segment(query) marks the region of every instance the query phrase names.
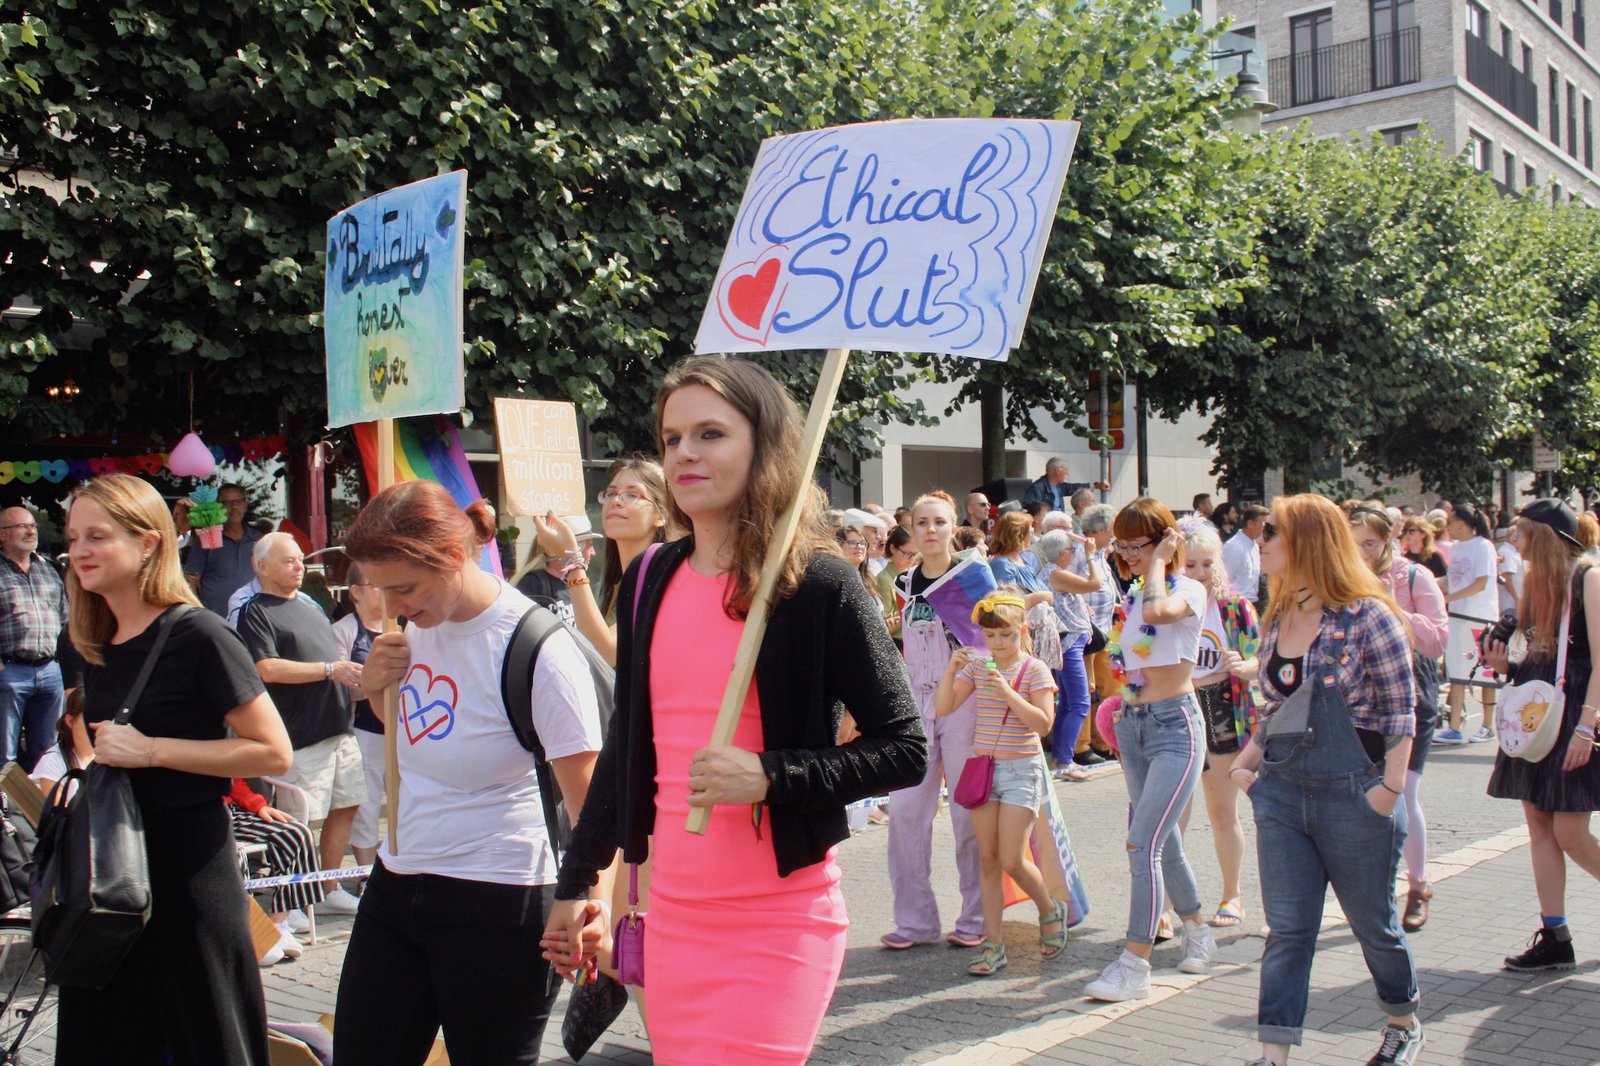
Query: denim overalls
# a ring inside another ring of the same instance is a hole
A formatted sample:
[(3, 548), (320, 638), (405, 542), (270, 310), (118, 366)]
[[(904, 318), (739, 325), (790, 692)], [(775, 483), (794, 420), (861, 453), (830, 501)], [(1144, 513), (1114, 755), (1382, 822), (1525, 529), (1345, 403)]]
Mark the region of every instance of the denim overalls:
[[(1359, 740), (1336, 675), (1354, 613), (1348, 608), (1340, 612), (1316, 670), (1303, 669), (1302, 691), (1309, 685), (1309, 700), (1287, 700), (1259, 729), (1256, 742), (1264, 751), (1258, 779), (1247, 793), (1254, 807), (1263, 902), (1270, 933), (1262, 960), (1258, 1014), (1259, 1039), (1264, 1043), (1301, 1044), (1311, 969), (1327, 888), (1331, 884), (1365, 956), (1382, 1008), (1393, 1017), (1412, 1013), (1419, 1002), (1416, 969), (1409, 942), (1401, 930), (1393, 893), (1405, 830), (1405, 807), (1397, 803), (1392, 818), (1377, 813), (1367, 802), (1366, 791), (1380, 786), (1381, 776)], [(1291, 703), (1309, 704), (1303, 723), (1291, 721), (1299, 717)]]

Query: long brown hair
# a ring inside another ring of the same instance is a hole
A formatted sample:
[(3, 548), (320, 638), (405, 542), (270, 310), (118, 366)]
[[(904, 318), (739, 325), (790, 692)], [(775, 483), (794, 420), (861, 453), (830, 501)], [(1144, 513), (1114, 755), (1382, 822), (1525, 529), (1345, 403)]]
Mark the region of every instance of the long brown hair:
[(1541, 660), (1553, 659), (1557, 651), (1556, 639), (1575, 571), (1587, 567), (1592, 561), (1583, 554), (1584, 549), (1567, 541), (1547, 525), (1520, 517), (1514, 520), (1521, 539), (1519, 550), (1526, 567), (1518, 607), (1519, 625), (1528, 636), (1530, 657)]
[(1032, 530), (1032, 520), (1024, 511), (1014, 511), (1001, 515), (996, 523), (990, 542), (990, 556), (1007, 555), (1024, 550), (1029, 546)]
[[(617, 458), (608, 470), (606, 481), (608, 486), (621, 474), (630, 473), (637, 477), (647, 491), (652, 509), (663, 517), (664, 524), (655, 530), (653, 542), (669, 540), (669, 530), (673, 523), (670, 515), (668, 494), (662, 467), (657, 461), (641, 455), (630, 455)], [(623, 574), (623, 568), (618, 547), (615, 541), (607, 536), (604, 549), (603, 582), (604, 591), (600, 606), (602, 615), (609, 617), (615, 603)]]
[(1419, 516), (1411, 516), (1406, 518), (1402, 526), (1402, 537), (1416, 531), (1421, 537), (1420, 547), (1417, 553), (1419, 561), (1425, 562), (1433, 557), (1437, 552), (1434, 544), (1436, 532), (1432, 523)]
[[(126, 473), (99, 476), (79, 486), (71, 495), (71, 507), (86, 499), (99, 505), (115, 525), (136, 538), (152, 532), (159, 538), (155, 548), (142, 565), (139, 577), (141, 599), (147, 604), (163, 608), (182, 603), (201, 606), (185, 577), (177, 553), (177, 535), (169, 509), (152, 485)], [(73, 567), (65, 578), (69, 604), (69, 634), (75, 647), (88, 663), (104, 665), (103, 647), (115, 635), (117, 622), (103, 596), (83, 590)]]
[(1339, 507), (1324, 496), (1310, 493), (1276, 498), (1271, 509), (1273, 524), (1288, 559), (1284, 575), (1270, 579), (1270, 601), (1263, 625), (1269, 624), (1286, 609), (1298, 589), (1307, 589), (1327, 607), (1337, 610), (1364, 599), (1377, 599), (1404, 624), (1405, 618), (1355, 544), (1349, 519)]
[[(800, 519), (793, 543), (783, 563), (773, 595), (775, 603), (794, 595), (807, 565), (816, 553), (838, 554), (826, 516), (827, 500), (808, 470), (802, 469), (803, 420), (793, 398), (764, 368), (750, 361), (707, 356), (689, 358), (669, 371), (656, 394), (656, 438), (660, 443), (665, 402), (676, 390), (693, 385), (707, 387), (735, 408), (752, 425), (753, 451), (746, 490), (731, 520), (736, 532), (731, 573), (723, 605), (728, 617), (741, 620), (748, 614), (770, 545), (785, 509), (798, 498), (800, 502)], [(669, 494), (669, 513), (673, 521), (693, 535), (691, 521)]]

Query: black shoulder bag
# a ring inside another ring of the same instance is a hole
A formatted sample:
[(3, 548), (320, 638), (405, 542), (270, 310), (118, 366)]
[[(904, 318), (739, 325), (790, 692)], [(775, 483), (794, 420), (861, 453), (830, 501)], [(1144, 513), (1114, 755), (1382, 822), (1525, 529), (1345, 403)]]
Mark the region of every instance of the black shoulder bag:
[[(59, 986), (105, 988), (144, 929), (151, 909), (151, 887), (142, 814), (125, 770), (95, 762), (86, 770), (71, 770), (52, 788), (40, 823), (31, 886), (33, 943), (43, 957), (46, 978)], [(180, 605), (157, 618), (155, 640), (114, 722), (128, 724), (169, 636), (173, 621), (190, 608)], [(63, 804), (75, 781), (79, 787)]]

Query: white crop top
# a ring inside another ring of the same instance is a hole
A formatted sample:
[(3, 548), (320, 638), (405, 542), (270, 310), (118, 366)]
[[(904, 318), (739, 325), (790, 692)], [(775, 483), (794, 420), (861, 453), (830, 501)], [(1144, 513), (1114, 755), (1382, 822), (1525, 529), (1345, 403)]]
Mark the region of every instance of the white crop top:
[(1122, 633), (1121, 648), (1125, 669), (1133, 670), (1174, 665), (1181, 661), (1195, 663), (1207, 599), (1206, 589), (1199, 582), (1184, 576), (1176, 576), (1172, 592), (1189, 606), (1189, 613), (1176, 622), (1152, 627), (1156, 630), (1145, 654), (1139, 652), (1143, 636), (1143, 591), (1137, 596), (1129, 609)]

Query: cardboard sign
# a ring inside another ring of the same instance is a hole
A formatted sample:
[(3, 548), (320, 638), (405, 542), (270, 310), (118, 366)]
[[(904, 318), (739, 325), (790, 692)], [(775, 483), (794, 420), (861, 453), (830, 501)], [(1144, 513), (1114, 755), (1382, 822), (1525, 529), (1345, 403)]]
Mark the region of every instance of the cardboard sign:
[(542, 516), (551, 511), (561, 516), (584, 515), (586, 508), (586, 496), (576, 410), (571, 402), (495, 398), (495, 415), (507, 504), (511, 515)]
[(464, 404), (462, 357), (465, 171), (457, 171), (381, 193), (342, 211), (328, 222), (324, 312), (329, 428), (386, 418), (457, 412)]
[(944, 353), (1001, 360), (1019, 344), (1078, 130), (1075, 122), (1001, 119), (936, 119), (858, 124), (770, 138), (761, 145), (696, 338), (697, 353), (799, 349), (868, 349)]

